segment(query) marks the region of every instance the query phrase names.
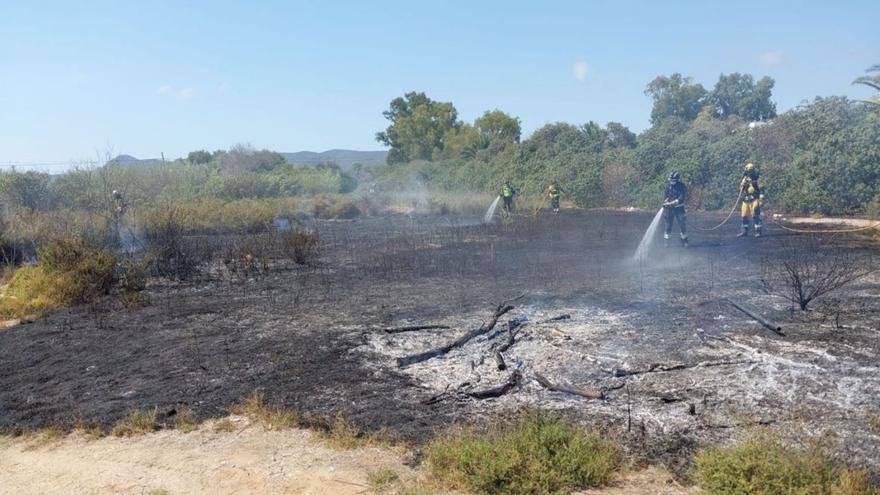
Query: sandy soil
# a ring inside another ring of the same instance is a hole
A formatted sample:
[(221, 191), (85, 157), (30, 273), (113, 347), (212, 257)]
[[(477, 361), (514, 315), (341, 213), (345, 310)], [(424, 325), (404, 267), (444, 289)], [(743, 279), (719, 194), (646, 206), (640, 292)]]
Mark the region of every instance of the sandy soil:
[[(136, 494), (327, 494), (350, 495), (370, 493), (368, 473), (379, 470), (393, 470), (407, 483), (416, 484), (425, 474), (404, 464), (405, 453), (378, 448), (363, 448), (345, 451), (327, 449), (306, 430), (269, 431), (249, 423), (247, 419), (233, 416), (228, 419), (236, 424), (237, 431), (215, 432), (210, 421), (188, 435), (171, 429), (132, 439), (106, 437), (99, 440), (89, 440), (76, 434), (47, 444), (38, 446), (25, 440), (0, 440), (0, 494), (19, 495), (62, 493), (67, 495)], [(667, 472), (657, 467), (625, 474), (608, 488), (578, 492), (579, 495), (686, 495), (699, 493), (697, 489), (683, 487)]]
[(0, 494), (19, 495), (56, 493), (73, 494), (147, 494), (164, 490), (171, 494), (239, 494), (248, 493), (271, 494), (363, 494), (367, 488), (367, 472), (380, 469), (391, 469), (406, 477), (410, 472), (397, 453), (377, 448), (367, 448), (349, 451), (330, 450), (311, 438), (311, 433), (301, 430), (267, 431), (257, 426), (249, 426), (246, 419), (235, 418), (240, 430), (232, 432), (214, 432), (208, 423), (189, 435), (171, 430), (129, 439), (108, 437), (94, 441), (72, 436), (47, 446), (33, 447), (22, 441), (9, 442), (0, 448)]

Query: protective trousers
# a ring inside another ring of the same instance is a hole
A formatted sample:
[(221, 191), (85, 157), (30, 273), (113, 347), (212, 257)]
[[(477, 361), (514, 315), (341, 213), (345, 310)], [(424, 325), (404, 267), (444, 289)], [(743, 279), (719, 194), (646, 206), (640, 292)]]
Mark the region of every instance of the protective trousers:
[(685, 207), (683, 205), (678, 207), (670, 207), (665, 209), (665, 226), (664, 239), (669, 239), (673, 227), (673, 223), (677, 220), (680, 231), (680, 236), (683, 241), (687, 239), (687, 223)]
[(752, 218), (754, 225), (755, 233), (761, 233), (762, 228), (761, 211), (761, 199), (755, 199), (751, 201), (743, 201), (741, 209), (742, 223), (742, 229), (744, 233), (748, 231), (749, 227), (749, 218)]

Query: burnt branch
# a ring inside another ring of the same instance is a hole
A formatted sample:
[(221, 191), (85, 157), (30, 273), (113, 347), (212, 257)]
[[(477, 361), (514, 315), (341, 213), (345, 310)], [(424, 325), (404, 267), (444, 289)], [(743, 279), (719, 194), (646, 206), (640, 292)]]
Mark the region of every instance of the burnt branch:
[(792, 302), (805, 311), (811, 302), (840, 289), (877, 270), (869, 258), (859, 256), (848, 250), (837, 248), (831, 244), (830, 240), (822, 240), (817, 237), (796, 240), (784, 240), (781, 244), (779, 257), (764, 258), (761, 282), (766, 292), (780, 296)]
[(512, 305), (499, 305), (491, 319), (476, 329), (470, 331), (454, 341), (439, 347), (417, 354), (396, 359), (399, 367), (404, 367), (429, 360), (436, 357), (442, 356), (454, 349), (462, 346), (474, 338), (487, 333), (491, 331), (497, 323), (499, 318), (513, 309)]

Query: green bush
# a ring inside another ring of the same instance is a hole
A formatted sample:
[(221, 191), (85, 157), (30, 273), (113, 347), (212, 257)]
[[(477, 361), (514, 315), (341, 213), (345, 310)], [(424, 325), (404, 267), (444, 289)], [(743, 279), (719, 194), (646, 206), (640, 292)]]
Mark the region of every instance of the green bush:
[(758, 433), (735, 445), (707, 450), (696, 457), (694, 476), (699, 485), (710, 495), (764, 495), (787, 494), (822, 495), (868, 495), (877, 493), (876, 488), (872, 488), (866, 472), (847, 469), (834, 462), (821, 445), (815, 444), (805, 447), (793, 447), (785, 445), (778, 437), (768, 433)]
[(22, 317), (40, 314), (47, 310), (77, 304), (89, 302), (101, 295), (108, 293), (115, 273), (116, 259), (108, 250), (88, 248), (82, 241), (72, 239), (58, 239), (41, 246), (38, 251), (40, 263), (19, 268), (13, 275), (7, 287), (0, 298), (0, 314), (9, 317)]
[(565, 420), (537, 412), (531, 412), (511, 424), (494, 426), (487, 433), (481, 434), (471, 429), (461, 430), (433, 440), (426, 448), (427, 464), (431, 474), (438, 482), (451, 488), (471, 491), (483, 494), (547, 494), (566, 493), (577, 489), (602, 486), (608, 483), (621, 466), (622, 458), (619, 447), (595, 433), (583, 432)]

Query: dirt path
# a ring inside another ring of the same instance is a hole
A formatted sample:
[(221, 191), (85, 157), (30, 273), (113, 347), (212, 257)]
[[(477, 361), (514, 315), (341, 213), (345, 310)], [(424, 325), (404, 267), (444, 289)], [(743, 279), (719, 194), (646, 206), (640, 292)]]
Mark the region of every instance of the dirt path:
[[(90, 440), (76, 434), (39, 446), (26, 440), (0, 439), (0, 495), (21, 495), (54, 493), (99, 495), (106, 494), (155, 495), (200, 494), (322, 494), (347, 495), (372, 493), (367, 476), (371, 471), (392, 470), (409, 483), (419, 478), (420, 472), (404, 465), (402, 453), (380, 448), (364, 448), (343, 451), (326, 448), (306, 430), (267, 431), (239, 417), (230, 417), (237, 429), (218, 433), (213, 427), (216, 421), (204, 423), (197, 431), (186, 434), (171, 429), (140, 437)], [(626, 474), (609, 488), (579, 492), (579, 495), (695, 495), (700, 491), (683, 487), (668, 473), (656, 467)]]
[(311, 433), (302, 430), (268, 431), (240, 420), (241, 430), (230, 432), (216, 432), (205, 424), (197, 431), (186, 434), (171, 430), (131, 439), (107, 438), (91, 441), (73, 436), (46, 446), (34, 447), (18, 440), (0, 446), (0, 494), (21, 495), (54, 493), (77, 494), (148, 494), (152, 493), (185, 494), (209, 493), (214, 494), (347, 494), (364, 493), (367, 488), (367, 472), (380, 469), (391, 469), (403, 475), (410, 471), (402, 462), (400, 456), (388, 450), (369, 448), (347, 451), (331, 450), (310, 439)]

